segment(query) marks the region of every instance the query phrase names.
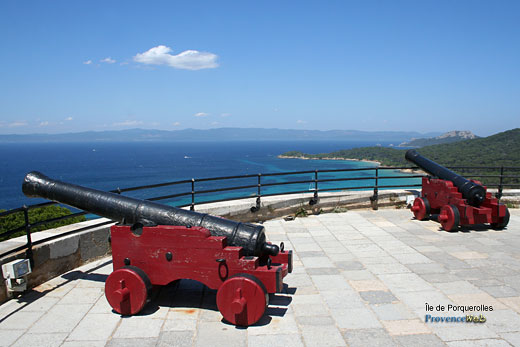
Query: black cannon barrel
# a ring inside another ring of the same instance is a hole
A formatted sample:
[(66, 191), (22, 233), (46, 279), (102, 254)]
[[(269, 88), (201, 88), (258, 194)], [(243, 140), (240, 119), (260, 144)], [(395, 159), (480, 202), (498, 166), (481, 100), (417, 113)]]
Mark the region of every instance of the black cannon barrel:
[(486, 194), (486, 189), (482, 186), (465, 178), (442, 166), (420, 155), (416, 150), (411, 149), (406, 152), (405, 157), (407, 160), (414, 163), (428, 173), (441, 179), (451, 181), (458, 189), (458, 190), (470, 205), (478, 207), (484, 201)]
[(34, 171), (27, 174), (22, 185), (22, 192), (29, 197), (40, 197), (62, 203), (101, 216), (126, 224), (142, 223), (144, 225), (165, 225), (200, 226), (208, 229), (213, 236), (227, 236), (229, 245), (242, 247), (247, 255), (278, 255), (279, 247), (266, 242), (265, 230), (263, 226), (237, 222), (205, 214), (147, 201), (84, 187), (52, 179), (38, 172)]

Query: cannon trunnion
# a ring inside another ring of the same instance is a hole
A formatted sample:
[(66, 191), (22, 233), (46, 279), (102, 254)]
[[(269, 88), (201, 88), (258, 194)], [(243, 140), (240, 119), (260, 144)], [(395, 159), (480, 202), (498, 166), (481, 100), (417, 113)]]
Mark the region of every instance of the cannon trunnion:
[(498, 202), (479, 181), (467, 179), (418, 154), (416, 150), (408, 150), (405, 156), (407, 160), (412, 162), (428, 173), (438, 178), (422, 177), (422, 192), (420, 197), (416, 198), (411, 209), (417, 220), (424, 220), (430, 218), (435, 219), (440, 222), (443, 229), (447, 231), (455, 231), (459, 225), (470, 225), (488, 223), (495, 229), (502, 229), (509, 223), (509, 212), (506, 206)]
[(243, 326), (252, 325), (262, 317), (268, 304), (268, 294), (281, 292), (283, 288), (283, 278), (292, 271), (292, 250), (284, 250), (283, 242), (279, 247), (266, 241), (264, 226), (236, 222), (217, 217), (83, 187), (50, 179), (39, 172), (30, 172), (25, 178), (22, 189), (27, 196), (46, 198), (121, 222), (111, 227), (111, 240), (114, 271), (108, 277), (105, 284), (105, 294), (109, 303), (116, 312), (125, 315), (132, 315), (140, 312), (149, 300), (152, 286), (162, 286), (180, 279), (196, 280), (217, 291), (217, 305), (224, 318), (232, 324)]

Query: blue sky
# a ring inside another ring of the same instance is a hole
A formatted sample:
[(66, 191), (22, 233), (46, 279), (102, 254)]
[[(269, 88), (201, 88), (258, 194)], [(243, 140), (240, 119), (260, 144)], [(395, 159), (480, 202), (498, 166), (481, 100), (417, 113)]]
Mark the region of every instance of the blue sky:
[(0, 3), (0, 134), (49, 133), (146, 128), (170, 130), (189, 128), (244, 127), (311, 129), (330, 129), (432, 131), (469, 130), (483, 136), (520, 126), (520, 1), (170, 1), (5, 1)]

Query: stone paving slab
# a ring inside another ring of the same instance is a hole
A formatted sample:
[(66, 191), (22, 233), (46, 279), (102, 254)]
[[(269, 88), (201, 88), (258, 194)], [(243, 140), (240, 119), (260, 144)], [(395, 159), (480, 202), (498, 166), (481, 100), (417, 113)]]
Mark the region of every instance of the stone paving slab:
[[(298, 218), (292, 221), (274, 220), (264, 223), (268, 237), (275, 242), (285, 241), (286, 249), (294, 249), (294, 271), (285, 278), (285, 292), (271, 296), (266, 314), (256, 325), (246, 328), (238, 328), (223, 321), (215, 303), (216, 292), (196, 282), (184, 280), (155, 290), (151, 301), (138, 316), (122, 317), (112, 311), (103, 294), (104, 282), (112, 270), (110, 258), (101, 259), (49, 281), (20, 297), (0, 305), (0, 346), (306, 346), (520, 346), (520, 210), (512, 209), (510, 224), (506, 230), (500, 231), (479, 227), (474, 230), (466, 228), (450, 233), (440, 230), (438, 222), (413, 220), (409, 210), (382, 209), (378, 211), (353, 211)], [(468, 316), (477, 316), (479, 323), (446, 321)]]

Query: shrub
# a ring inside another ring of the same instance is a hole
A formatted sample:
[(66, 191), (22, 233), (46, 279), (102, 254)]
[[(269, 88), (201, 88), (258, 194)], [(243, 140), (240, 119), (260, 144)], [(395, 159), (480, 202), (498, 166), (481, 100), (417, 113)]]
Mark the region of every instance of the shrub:
[[(56, 205), (47, 206), (31, 209), (28, 211), (29, 219), (29, 223), (32, 224), (42, 221), (48, 220), (72, 214), (70, 210), (64, 207)], [(21, 231), (8, 236), (2, 236), (2, 234), (8, 231), (16, 229), (25, 225), (23, 212), (18, 212), (6, 216), (0, 217), (0, 242), (1, 241), (20, 236), (25, 235), (25, 231)], [(31, 232), (39, 231), (56, 228), (62, 226), (81, 222), (86, 220), (85, 216), (78, 216), (38, 226), (31, 229)], [(0, 212), (4, 212), (6, 210), (0, 210)]]

